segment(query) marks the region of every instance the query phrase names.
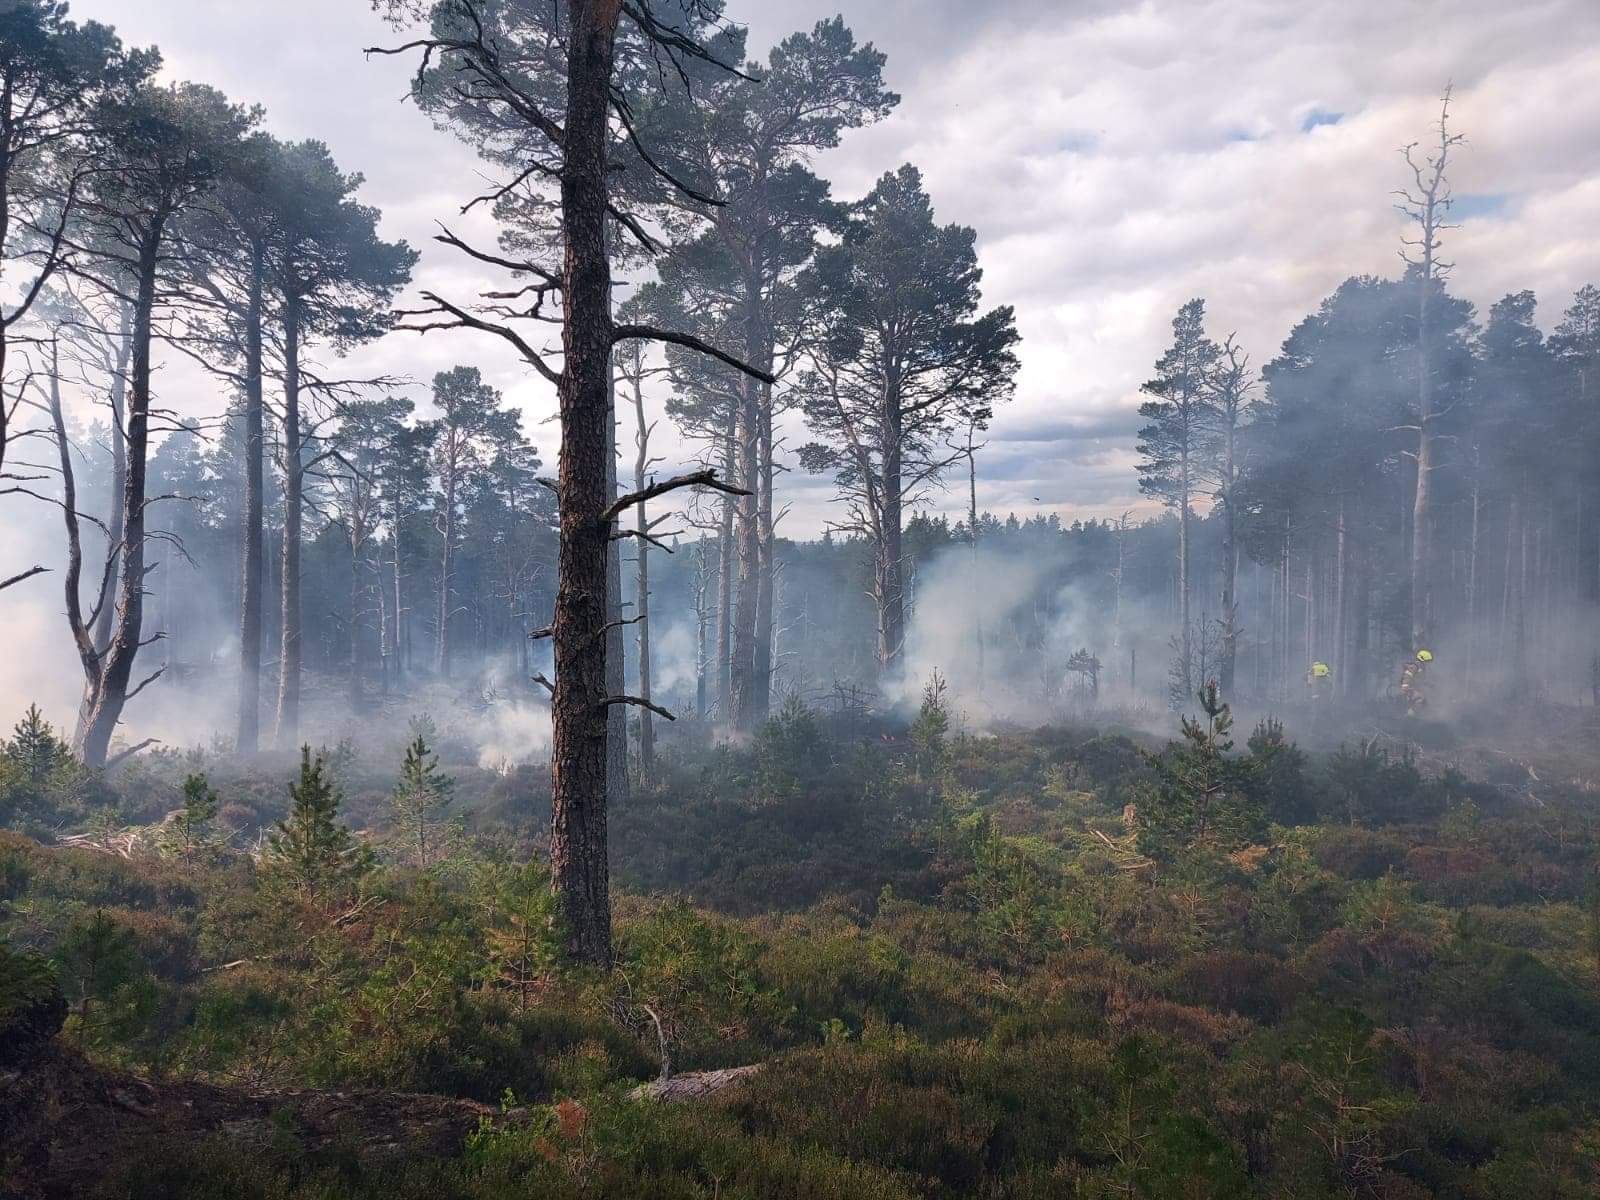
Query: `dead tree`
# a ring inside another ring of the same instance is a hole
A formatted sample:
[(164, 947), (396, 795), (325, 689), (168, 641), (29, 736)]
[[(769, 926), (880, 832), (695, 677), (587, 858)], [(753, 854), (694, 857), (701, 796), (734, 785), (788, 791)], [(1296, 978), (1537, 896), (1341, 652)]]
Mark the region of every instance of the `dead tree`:
[[(635, 611), (631, 620), (638, 625), (637, 639), (639, 695), (647, 703), (640, 709), (639, 772), (641, 785), (649, 786), (654, 773), (654, 714), (648, 704), (652, 696), (652, 679), (649, 564), (651, 546), (658, 545), (671, 554), (671, 549), (654, 531), (669, 518), (667, 513), (650, 519), (645, 501), (636, 506), (634, 529), (614, 532), (613, 539), (637, 538), (636, 561)], [(646, 418), (643, 385), (645, 378), (658, 372), (645, 365), (643, 345), (636, 341), (628, 343), (619, 356), (619, 374), (628, 386), (635, 422), (634, 492), (643, 493), (652, 475), (652, 468), (661, 461), (649, 455), (649, 443), (656, 424)]]
[(1410, 547), (1411, 620), (1412, 651), (1426, 648), (1432, 616), (1431, 567), (1432, 492), (1431, 475), (1434, 470), (1439, 423), (1448, 411), (1435, 408), (1431, 311), (1435, 287), (1447, 276), (1453, 264), (1438, 259), (1443, 232), (1454, 227), (1446, 222), (1452, 199), (1446, 173), (1453, 148), (1464, 141), (1464, 135), (1449, 132), (1450, 87), (1442, 95), (1436, 145), (1424, 154), (1414, 142), (1400, 150), (1412, 175), (1411, 185), (1397, 190), (1397, 208), (1417, 225), (1417, 237), (1402, 239), (1401, 258), (1414, 273), (1417, 290), (1417, 425), (1401, 427), (1417, 433), (1417, 448), (1413, 455), (1416, 471)]
[(213, 187), (217, 164), (248, 130), (256, 115), (229, 104), (215, 89), (186, 84), (168, 88), (146, 88), (116, 116), (116, 157), (106, 171), (94, 178), (85, 207), (86, 219), (97, 234), (95, 250), (108, 268), (101, 284), (115, 290), (131, 280), (131, 363), (126, 420), (127, 469), (122, 506), (126, 515), (114, 626), (85, 703), (74, 746), (89, 767), (102, 767), (125, 702), (159, 676), (159, 670), (130, 688), (135, 658), (148, 639), (143, 636), (147, 525), (146, 466), (152, 420), (151, 368), (155, 313), (170, 300), (171, 245), (175, 223)]

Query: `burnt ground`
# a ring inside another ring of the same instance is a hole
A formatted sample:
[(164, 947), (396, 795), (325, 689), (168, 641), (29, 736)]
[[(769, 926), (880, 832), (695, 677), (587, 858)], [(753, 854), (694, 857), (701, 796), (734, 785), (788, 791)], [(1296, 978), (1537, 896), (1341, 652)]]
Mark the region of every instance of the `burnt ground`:
[(274, 1145), (307, 1154), (337, 1146), (364, 1157), (448, 1156), (460, 1151), (468, 1134), (499, 1110), (470, 1100), (383, 1091), (239, 1090), (193, 1081), (146, 1079), (95, 1065), (55, 1040), (44, 1040), (0, 1064), (0, 1200), (49, 1200), (80, 1196), (117, 1171), (135, 1151), (142, 1156), (159, 1153), (163, 1144), (190, 1145), (214, 1136), (251, 1146)]

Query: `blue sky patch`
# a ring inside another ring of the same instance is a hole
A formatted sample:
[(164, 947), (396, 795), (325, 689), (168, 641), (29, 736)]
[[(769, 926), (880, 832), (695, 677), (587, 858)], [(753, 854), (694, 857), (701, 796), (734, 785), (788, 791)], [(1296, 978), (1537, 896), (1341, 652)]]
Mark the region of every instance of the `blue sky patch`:
[(1450, 216), (1455, 219), (1462, 220), (1503, 215), (1507, 210), (1511, 198), (1510, 193), (1470, 193), (1454, 197), (1450, 210)]

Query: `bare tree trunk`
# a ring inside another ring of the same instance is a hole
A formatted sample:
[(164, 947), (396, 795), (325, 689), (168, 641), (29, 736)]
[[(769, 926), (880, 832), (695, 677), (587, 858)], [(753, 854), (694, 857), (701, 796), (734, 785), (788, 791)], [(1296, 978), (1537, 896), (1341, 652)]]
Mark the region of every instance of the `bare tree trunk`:
[[(733, 708), (731, 664), (732, 660), (733, 602), (736, 571), (734, 539), (735, 502), (733, 496), (725, 496), (722, 501), (718, 545), (719, 580), (716, 643), (719, 719), (724, 724), (731, 723)], [(738, 479), (736, 435), (730, 430), (725, 439), (724, 458), (725, 470), (729, 478)]]
[(442, 543), (439, 593), (437, 609), (437, 640), (435, 662), (436, 673), (442, 678), (448, 678), (450, 667), (450, 626), (453, 613), (452, 588), (454, 522), (457, 486), (458, 482), (456, 466), (452, 460), (442, 481), (444, 488), (444, 503), (442, 517)]
[[(770, 713), (774, 666), (775, 561), (773, 491), (774, 480), (771, 385), (762, 384), (761, 389), (762, 400), (759, 421), (760, 435), (758, 481), (758, 585), (753, 671), (754, 716), (757, 723), (766, 719)], [(765, 368), (771, 365), (769, 353), (756, 364)]]
[(732, 723), (736, 730), (751, 731), (759, 720), (755, 673), (757, 618), (761, 577), (759, 448), (760, 444), (760, 414), (759, 383), (746, 377), (742, 384), (737, 426), (738, 485), (750, 493), (739, 497), (736, 507), (735, 534), (737, 561), (737, 584), (734, 609), (730, 671), (732, 696)]
[(1431, 335), (1431, 305), (1434, 283), (1449, 266), (1441, 266), (1436, 257), (1449, 203), (1446, 170), (1451, 148), (1462, 139), (1448, 132), (1450, 89), (1445, 90), (1438, 127), (1440, 141), (1437, 154), (1428, 158), (1425, 166), (1415, 163), (1410, 147), (1404, 151), (1413, 171), (1416, 193), (1405, 193), (1405, 207), (1417, 224), (1420, 236), (1413, 244), (1421, 257), (1410, 260), (1418, 269), (1417, 325), (1418, 347), (1418, 414), (1416, 464), (1417, 471), (1412, 516), (1410, 566), (1412, 651), (1427, 648), (1433, 615), (1431, 476), (1435, 466), (1436, 427), (1440, 414), (1435, 411)]
[(1468, 632), (1467, 647), (1467, 660), (1463, 665), (1463, 677), (1468, 687), (1472, 686), (1480, 646), (1481, 632), (1478, 627), (1479, 609), (1479, 559), (1481, 512), (1481, 477), (1478, 448), (1474, 447), (1474, 468), (1471, 486), (1471, 514), (1466, 605)]
[(1346, 607), (1347, 535), (1345, 515), (1345, 497), (1341, 492), (1337, 512), (1335, 560), (1332, 605), (1332, 644), (1328, 660), (1334, 669), (1333, 690), (1335, 694), (1343, 694), (1346, 662)]
[[(604, 637), (606, 654), (605, 688), (608, 695), (617, 696), (626, 692), (626, 646), (624, 634), (621, 567), (620, 522), (615, 520), (608, 525), (606, 552), (606, 625)], [(609, 804), (624, 803), (629, 795), (627, 709), (620, 704), (607, 708), (606, 791)], [(608, 446), (606, 487), (608, 504), (618, 496), (618, 458), (615, 372), (608, 359), (607, 420)], [(640, 710), (647, 717), (649, 710)]]
[[(360, 628), (361, 593), (360, 566), (360, 553), (367, 536), (364, 520), (360, 513), (361, 501), (356, 496), (352, 501), (350, 536), (351, 558), (349, 585), (350, 589), (349, 600), (350, 607), (349, 624), (349, 667), (348, 698), (353, 711), (359, 711), (364, 703), (362, 678), (363, 668)], [(357, 481), (351, 485), (355, 488), (360, 486)]]
[(708, 540), (703, 532), (696, 545), (695, 554), (694, 610), (696, 621), (696, 716), (703, 721), (707, 715), (709, 660), (708, 655), (708, 630), (710, 614), (709, 596), (709, 571)]
[(1221, 659), (1219, 669), (1219, 688), (1223, 697), (1231, 703), (1236, 699), (1234, 692), (1238, 637), (1237, 614), (1237, 586), (1239, 555), (1235, 501), (1235, 427), (1230, 421), (1226, 433), (1224, 469), (1223, 514), (1222, 614)]
[(394, 506), (392, 547), (393, 551), (393, 611), (391, 652), (393, 685), (398, 689), (402, 681), (404, 672), (402, 628), (406, 611), (404, 605), (401, 544), (405, 513), (399, 487), (397, 487)]
[(1186, 700), (1196, 694), (1190, 613), (1190, 509), (1191, 485), (1188, 452), (1186, 448), (1182, 453), (1180, 472), (1178, 572), (1178, 599), (1180, 630), (1180, 652), (1181, 656), (1180, 681)]
[(284, 326), (285, 349), (283, 446), (284, 458), (284, 531), (281, 548), (280, 603), (281, 628), (279, 688), (276, 716), (275, 747), (281, 751), (293, 749), (299, 741), (302, 651), (301, 544), (302, 537), (304, 469), (299, 397), (300, 386), (299, 369), (300, 316), (299, 297), (291, 294), (285, 299)]
[[(652, 697), (652, 681), (649, 566), (651, 525), (646, 503), (637, 504), (636, 518), (637, 546), (636, 602), (639, 696), (648, 702)], [(653, 425), (647, 423), (642, 388), (642, 361), (631, 381), (636, 430), (635, 439), (634, 490), (642, 493), (648, 481), (650, 464), (649, 445)], [(640, 707), (639, 770), (641, 786), (649, 788), (654, 775), (654, 713), (647, 707)]]
[(245, 314), (244, 523), (240, 589), (240, 671), (235, 751), (246, 756), (255, 754), (259, 740), (263, 565), (263, 432), (262, 323), (264, 272), (264, 251), (259, 244), (253, 247)]
[(891, 377), (886, 387), (881, 418), (883, 426), (882, 468), (880, 481), (881, 513), (877, 535), (875, 581), (875, 596), (878, 612), (878, 660), (880, 671), (886, 674), (899, 663), (904, 641), (904, 587), (902, 527), (903, 517), (903, 413), (901, 408), (899, 380)]
[[(73, 736), (73, 748), (81, 747), (87, 727), (88, 714), (92, 711), (102, 684), (101, 647), (96, 644), (83, 619), (81, 589), (82, 551), (81, 530), (70, 444), (65, 424), (61, 400), (58, 341), (53, 338), (50, 344), (51, 368), (48, 396), (61, 476), (62, 506), (68, 554), (64, 580), (65, 613), (84, 674), (84, 688)], [(112, 599), (108, 591), (113, 579), (117, 557), (114, 545), (108, 552), (105, 577), (98, 594), (97, 603), (101, 612), (110, 611)]]
[[(119, 317), (119, 324), (110, 393), (112, 450), (113, 454), (110, 505), (107, 524), (108, 562), (112, 577), (108, 587), (115, 588), (115, 572), (120, 559), (125, 526), (124, 493), (127, 469), (125, 410), (128, 365), (131, 346), (132, 307), (120, 299), (116, 300)], [(92, 635), (95, 648), (103, 652), (109, 644), (114, 609), (108, 600), (101, 604)]]
[(607, 481), (613, 446), (609, 403), (612, 330), (609, 259), (606, 246), (608, 133), (611, 75), (619, 0), (575, 0), (570, 4), (561, 201), (563, 245), (563, 366), (558, 394), (562, 433), (558, 486), (560, 526), (559, 574), (553, 625), (555, 669), (551, 779), (552, 818), (550, 856), (554, 890), (568, 953), (578, 960), (607, 969), (612, 959), (607, 842), (606, 783), (607, 716), (605, 623), (609, 534)]
[[(979, 569), (978, 556), (978, 513), (976, 493), (975, 437), (976, 425), (969, 422), (966, 452), (969, 468), (969, 497), (968, 520), (973, 576), (972, 585), (976, 590)], [(974, 591), (974, 626), (977, 692), (981, 696), (985, 687), (985, 638), (981, 604)], [(1113, 624), (1113, 647), (1117, 647), (1120, 633), (1120, 576), (1122, 543), (1119, 533), (1118, 548), (1119, 552), (1117, 606)]]
[[(146, 472), (149, 429), (152, 321), (155, 300), (156, 276), (164, 225), (154, 221), (139, 249), (131, 354), (132, 363), (127, 430), (128, 469), (122, 498), (126, 524), (113, 635), (101, 658), (103, 675), (85, 718), (79, 750), (86, 767), (104, 767), (111, 739), (128, 697), (133, 663), (142, 644), (143, 608), (145, 592)], [(133, 690), (133, 695), (157, 676), (152, 675)]]

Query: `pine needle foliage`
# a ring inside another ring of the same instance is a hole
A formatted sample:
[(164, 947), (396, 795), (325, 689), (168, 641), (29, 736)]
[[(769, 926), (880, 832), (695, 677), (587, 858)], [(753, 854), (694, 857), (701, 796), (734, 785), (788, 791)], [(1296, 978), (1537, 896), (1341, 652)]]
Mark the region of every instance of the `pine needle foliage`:
[(342, 798), (338, 787), (329, 776), (322, 756), (313, 757), (309, 745), (303, 746), (298, 780), (290, 784), (290, 814), (267, 836), (266, 865), (270, 873), (290, 886), (312, 908), (326, 903), (339, 888), (354, 880), (370, 866), (370, 857), (348, 828), (336, 821)]
[(1264, 815), (1260, 799), (1261, 765), (1254, 757), (1232, 755), (1232, 713), (1220, 698), (1216, 681), (1208, 681), (1197, 694), (1203, 718), (1184, 716), (1181, 721), (1182, 739), (1169, 745), (1162, 753), (1145, 756), (1156, 777), (1139, 788), (1136, 803), (1139, 851), (1155, 859), (1169, 861), (1195, 851), (1225, 853), (1251, 843), (1264, 831)]
[(427, 870), (441, 850), (443, 817), (453, 800), (454, 780), (440, 771), (437, 754), (431, 750), (424, 736), (419, 732), (407, 745), (401, 773), (391, 798), (399, 840), (407, 855), (419, 869)]

